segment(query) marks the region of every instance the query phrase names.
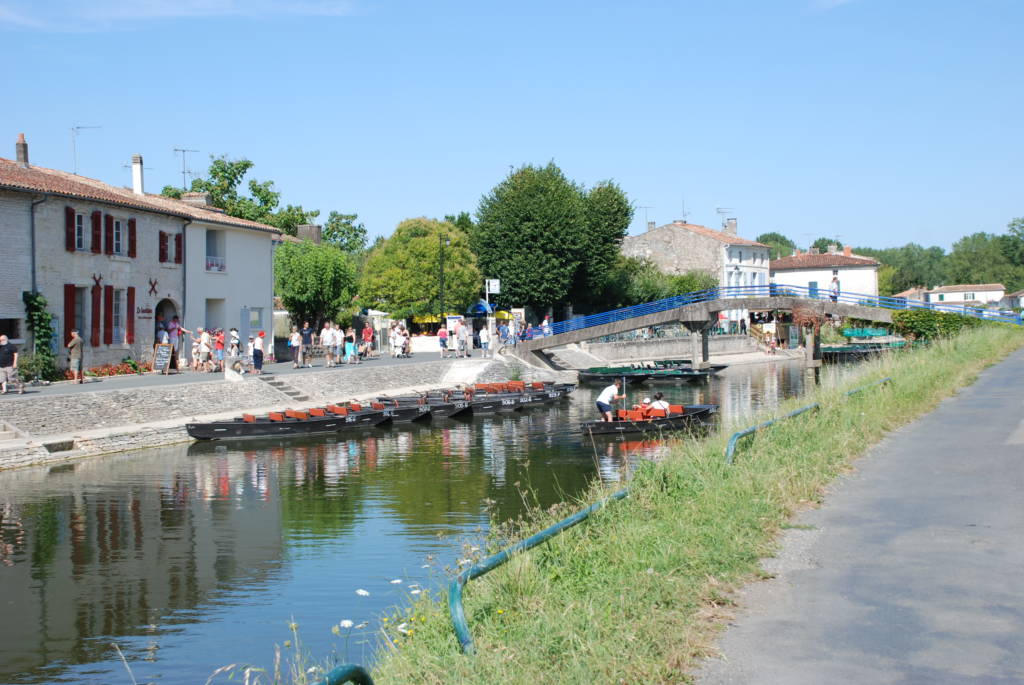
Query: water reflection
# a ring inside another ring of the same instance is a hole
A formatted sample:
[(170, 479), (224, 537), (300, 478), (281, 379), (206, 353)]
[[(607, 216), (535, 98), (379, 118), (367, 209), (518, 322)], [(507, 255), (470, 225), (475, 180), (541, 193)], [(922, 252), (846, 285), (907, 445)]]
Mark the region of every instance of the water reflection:
[[(365, 663), (374, 648), (369, 639), (342, 642), (329, 631), (339, 620), (371, 621), (388, 607), (407, 602), (410, 583), (431, 587), (443, 566), (459, 558), (461, 541), (486, 528), (491, 516), (503, 521), (523, 513), (525, 499), (546, 506), (579, 494), (595, 474), (610, 482), (622, 480), (639, 460), (660, 458), (669, 443), (659, 439), (583, 441), (577, 424), (596, 415), (592, 400), (600, 388), (582, 388), (572, 400), (554, 407), (466, 422), (449, 421), (391, 430), (369, 430), (346, 437), (240, 444), (208, 444), (92, 459), (52, 469), (26, 469), (0, 474), (0, 603), (8, 620), (0, 621), (0, 681), (17, 683), (62, 682), (108, 683), (129, 681), (110, 643), (116, 641), (128, 658), (137, 681), (203, 682), (216, 667), (229, 663), (271, 664), (274, 644), (290, 638), (286, 625), (294, 616), (308, 648), (324, 658), (332, 652)], [(629, 389), (631, 402), (661, 389), (672, 402), (718, 402), (724, 415), (745, 415), (798, 393), (809, 378), (798, 364), (781, 364), (731, 369), (706, 384)]]

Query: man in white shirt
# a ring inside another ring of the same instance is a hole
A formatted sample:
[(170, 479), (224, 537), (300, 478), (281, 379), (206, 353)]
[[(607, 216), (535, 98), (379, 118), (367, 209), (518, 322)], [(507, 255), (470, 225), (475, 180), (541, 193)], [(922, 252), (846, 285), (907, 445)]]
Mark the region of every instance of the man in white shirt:
[(604, 421), (611, 422), (613, 409), (612, 404), (618, 400), (626, 398), (624, 394), (619, 394), (622, 386), (622, 380), (616, 379), (613, 383), (602, 390), (596, 401), (596, 406)]
[(333, 356), (334, 336), (330, 321), (326, 321), (324, 324), (319, 336), (319, 341), (321, 346), (324, 351), (325, 359), (325, 365), (328, 369), (333, 366)]

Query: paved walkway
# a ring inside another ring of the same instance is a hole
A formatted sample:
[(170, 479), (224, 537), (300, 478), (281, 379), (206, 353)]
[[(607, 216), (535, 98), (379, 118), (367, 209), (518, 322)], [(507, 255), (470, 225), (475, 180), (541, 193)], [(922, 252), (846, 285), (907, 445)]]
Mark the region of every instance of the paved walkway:
[(780, 556), (764, 563), (777, 578), (749, 586), (740, 596), (741, 613), (719, 643), (724, 659), (706, 660), (695, 682), (702, 684), (767, 683), (783, 685), (841, 683), (1024, 683), (1024, 350), (984, 372), (976, 383), (921, 419), (897, 431), (855, 464), (857, 472), (839, 481), (822, 508), (801, 514), (798, 523), (813, 526), (812, 530), (788, 530)]

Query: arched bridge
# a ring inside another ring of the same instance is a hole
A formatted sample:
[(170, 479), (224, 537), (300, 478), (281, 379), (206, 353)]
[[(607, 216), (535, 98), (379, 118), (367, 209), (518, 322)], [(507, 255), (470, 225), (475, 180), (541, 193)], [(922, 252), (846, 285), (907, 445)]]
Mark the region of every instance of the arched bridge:
[(1004, 312), (853, 293), (841, 293), (833, 299), (828, 291), (794, 286), (766, 285), (754, 286), (725, 287), (685, 294), (657, 301), (554, 323), (548, 335), (518, 342), (514, 354), (530, 361), (530, 357), (547, 362), (541, 352), (546, 349), (652, 326), (681, 322), (693, 332), (706, 334), (706, 330), (718, 324), (718, 312), (739, 309), (758, 311), (791, 311), (797, 307), (836, 317), (858, 318), (881, 323), (891, 323), (893, 310), (928, 309), (1020, 324), (1020, 317), (1012, 312)]

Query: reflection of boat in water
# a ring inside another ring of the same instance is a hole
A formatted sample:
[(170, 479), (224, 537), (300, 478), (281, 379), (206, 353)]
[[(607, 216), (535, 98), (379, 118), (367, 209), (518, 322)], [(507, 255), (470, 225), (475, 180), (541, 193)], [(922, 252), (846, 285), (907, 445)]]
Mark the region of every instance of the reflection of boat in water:
[(614, 421), (609, 422), (597, 420), (581, 423), (581, 430), (585, 436), (618, 435), (633, 433), (645, 433), (675, 431), (692, 427), (701, 424), (717, 411), (719, 405), (671, 405), (669, 411), (657, 410), (618, 410)]
[(889, 351), (902, 349), (906, 347), (906, 341), (885, 343), (858, 343), (839, 345), (822, 345), (821, 354), (823, 360), (829, 362), (848, 362), (859, 361)]
[(701, 381), (728, 367), (721, 364), (712, 365), (704, 369), (696, 369), (689, 365), (689, 360), (666, 360), (659, 362), (637, 362), (627, 366), (607, 367), (592, 367), (578, 372), (581, 382), (602, 383), (610, 383), (617, 379), (633, 385), (649, 382), (678, 382)]
[(260, 416), (244, 414), (231, 420), (185, 424), (190, 437), (201, 440), (244, 439), (325, 434), (428, 420), (435, 414), (441, 418), (453, 418), (460, 415), (486, 415), (518, 411), (526, 407), (550, 404), (563, 398), (575, 390), (575, 385), (537, 382), (526, 386), (524, 382), (511, 381), (506, 383), (479, 384), (473, 388), (434, 391), (420, 395), (382, 397), (368, 405), (352, 402), (296, 410), (289, 409)]

